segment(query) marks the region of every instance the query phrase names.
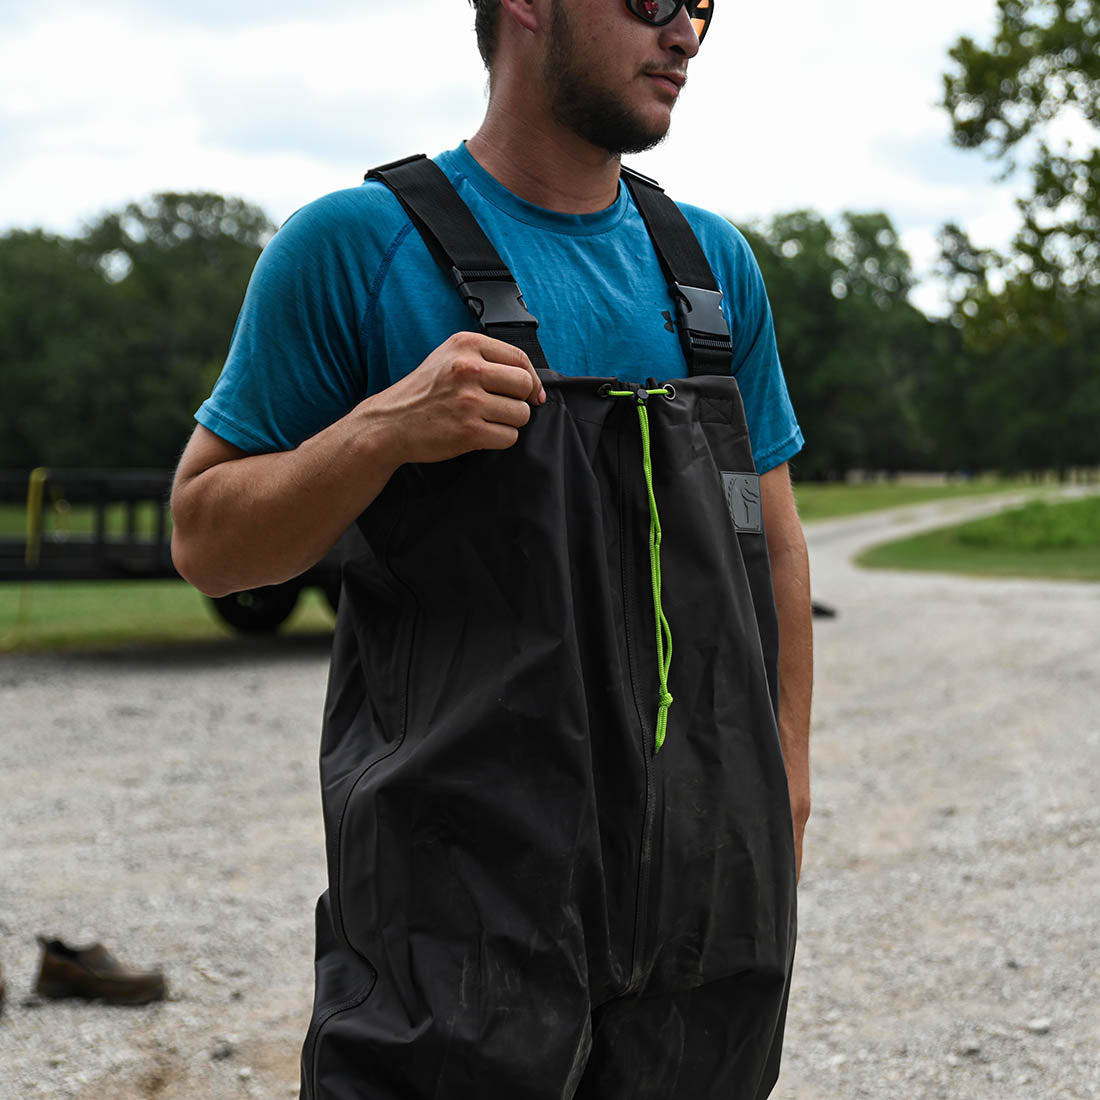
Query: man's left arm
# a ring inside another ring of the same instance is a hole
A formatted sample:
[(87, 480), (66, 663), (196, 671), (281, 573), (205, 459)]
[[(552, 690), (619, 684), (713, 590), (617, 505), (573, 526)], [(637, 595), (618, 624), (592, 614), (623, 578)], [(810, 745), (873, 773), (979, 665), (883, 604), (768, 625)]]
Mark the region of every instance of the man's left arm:
[(779, 672), (780, 694), (779, 731), (791, 798), (797, 870), (801, 871), (803, 836), (810, 811), (809, 736), (813, 670), (812, 618), (808, 555), (804, 536), (796, 508), (787, 464), (783, 463), (761, 476), (762, 505), (779, 627)]

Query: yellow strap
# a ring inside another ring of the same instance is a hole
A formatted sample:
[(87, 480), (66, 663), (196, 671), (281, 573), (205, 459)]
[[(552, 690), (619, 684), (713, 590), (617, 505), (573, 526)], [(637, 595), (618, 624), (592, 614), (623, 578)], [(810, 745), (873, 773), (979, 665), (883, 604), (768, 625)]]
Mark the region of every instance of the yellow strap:
[(49, 470), (44, 467), (38, 467), (32, 470), (28, 482), (26, 516), (26, 531), (25, 564), (32, 569), (39, 565), (43, 528), (43, 515), (44, 489), (49, 477)]
[[(31, 471), (28, 482), (26, 513), (26, 538), (24, 560), (28, 568), (35, 568), (39, 565), (43, 528), (44, 490), (50, 473), (46, 467), (38, 467)], [(6, 649), (17, 643), (29, 621), (32, 595), (29, 584), (25, 583), (20, 584), (15, 620), (10, 630), (0, 637), (0, 649)]]

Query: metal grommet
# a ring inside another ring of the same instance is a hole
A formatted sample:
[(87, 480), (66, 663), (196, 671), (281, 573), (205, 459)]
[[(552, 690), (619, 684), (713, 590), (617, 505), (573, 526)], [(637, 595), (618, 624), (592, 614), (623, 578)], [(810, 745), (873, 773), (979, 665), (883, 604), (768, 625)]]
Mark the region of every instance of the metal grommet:
[(663, 388), (664, 392), (664, 397), (669, 400), (675, 399), (676, 395), (676, 388), (671, 384), (665, 384)]
[(600, 397), (609, 397), (611, 390), (611, 383), (605, 383), (600, 386), (596, 394)]

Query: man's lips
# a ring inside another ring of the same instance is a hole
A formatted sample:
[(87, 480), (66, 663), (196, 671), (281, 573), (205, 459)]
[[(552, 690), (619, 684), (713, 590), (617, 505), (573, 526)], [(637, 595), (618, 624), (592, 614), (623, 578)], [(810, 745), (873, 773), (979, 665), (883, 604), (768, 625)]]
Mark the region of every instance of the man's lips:
[(686, 82), (686, 76), (679, 72), (674, 71), (670, 72), (648, 72), (646, 75), (660, 84), (668, 88), (676, 94), (678, 94)]

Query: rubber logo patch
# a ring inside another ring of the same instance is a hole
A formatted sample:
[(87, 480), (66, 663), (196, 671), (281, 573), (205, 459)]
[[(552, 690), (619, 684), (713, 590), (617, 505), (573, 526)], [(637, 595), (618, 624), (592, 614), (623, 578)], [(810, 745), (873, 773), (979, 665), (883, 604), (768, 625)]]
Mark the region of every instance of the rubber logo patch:
[(740, 473), (721, 471), (727, 505), (733, 526), (738, 532), (751, 533), (763, 533), (763, 526), (759, 475), (752, 473)]

